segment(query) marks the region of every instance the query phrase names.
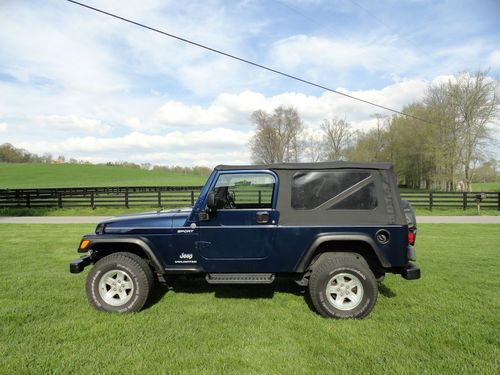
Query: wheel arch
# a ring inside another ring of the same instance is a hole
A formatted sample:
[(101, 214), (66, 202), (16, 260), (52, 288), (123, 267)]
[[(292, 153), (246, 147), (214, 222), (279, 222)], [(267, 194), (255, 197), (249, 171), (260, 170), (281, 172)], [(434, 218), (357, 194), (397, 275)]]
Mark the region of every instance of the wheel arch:
[(164, 268), (152, 245), (146, 239), (138, 238), (85, 238), (91, 241), (87, 249), (93, 250), (93, 254), (92, 258), (96, 260), (100, 259), (104, 256), (114, 253), (121, 252), (129, 252), (137, 255), (149, 261), (155, 272), (162, 274), (164, 273)]
[(379, 270), (390, 267), (390, 265), (382, 251), (371, 237), (364, 233), (326, 233), (320, 235), (315, 238), (298, 263), (295, 268), (295, 272), (302, 273), (306, 272), (322, 254), (329, 252), (335, 253), (338, 252), (347, 252), (359, 254), (366, 260), (372, 270)]

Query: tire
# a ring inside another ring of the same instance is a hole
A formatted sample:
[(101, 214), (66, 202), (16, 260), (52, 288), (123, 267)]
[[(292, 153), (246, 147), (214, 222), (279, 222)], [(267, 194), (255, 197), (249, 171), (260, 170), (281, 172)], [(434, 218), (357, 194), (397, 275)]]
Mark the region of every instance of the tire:
[(143, 307), (148, 299), (153, 285), (153, 277), (151, 269), (143, 259), (133, 254), (132, 253), (114, 253), (104, 257), (97, 262), (92, 269), (87, 278), (86, 287), (87, 296), (90, 303), (95, 309), (102, 311), (123, 313), (140, 311)]
[(130, 258), (136, 261), (141, 267), (145, 273), (148, 279), (150, 287), (150, 293), (154, 287), (155, 287), (156, 283), (155, 277), (151, 268), (147, 260), (133, 253), (125, 252), (119, 252), (121, 253), (116, 253)]
[(360, 319), (366, 317), (372, 310), (377, 300), (378, 290), (377, 282), (365, 259), (358, 254), (350, 253), (324, 253), (313, 266), (312, 273), (309, 282), (309, 292), (312, 303), (318, 313), (326, 318), (347, 319)]

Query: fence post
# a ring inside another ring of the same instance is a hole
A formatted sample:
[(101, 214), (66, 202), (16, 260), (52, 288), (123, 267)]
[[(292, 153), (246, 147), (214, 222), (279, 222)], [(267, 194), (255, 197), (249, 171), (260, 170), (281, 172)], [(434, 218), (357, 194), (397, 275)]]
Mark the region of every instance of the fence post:
[(63, 208), (62, 197), (62, 196), (61, 192), (59, 192), (57, 193), (58, 203), (58, 208)]
[(26, 207), (30, 207), (30, 193), (26, 193)]
[(126, 188), (125, 193), (125, 207), (128, 208), (129, 208), (129, 199), (128, 188)]
[(194, 190), (191, 190), (191, 206), (194, 206)]
[(463, 192), (463, 210), (465, 211), (467, 208), (467, 192)]
[(94, 196), (94, 192), (91, 192), (90, 199), (90, 205), (93, 210), (95, 209)]
[(497, 210), (500, 211), (500, 191), (497, 196)]
[(258, 203), (260, 207), (262, 199), (261, 194), (262, 193), (260, 189), (258, 192)]
[(432, 211), (433, 205), (433, 192), (429, 192), (429, 210)]
[(158, 193), (158, 207), (161, 207), (161, 190), (159, 190)]

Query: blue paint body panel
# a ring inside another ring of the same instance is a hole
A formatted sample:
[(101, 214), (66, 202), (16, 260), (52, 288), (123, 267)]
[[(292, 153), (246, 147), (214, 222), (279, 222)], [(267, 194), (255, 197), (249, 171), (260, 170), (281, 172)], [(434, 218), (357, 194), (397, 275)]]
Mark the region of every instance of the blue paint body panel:
[[(272, 207), (260, 209), (218, 209), (208, 220), (200, 221), (199, 214), (205, 211), (207, 194), (215, 187), (218, 176), (222, 173), (248, 173), (248, 170), (220, 171), (216, 169), (210, 176), (197, 201), (192, 209), (172, 210), (117, 217), (103, 222), (104, 230), (102, 236), (117, 235), (146, 238), (159, 256), (164, 267), (188, 267), (197, 266), (204, 272), (252, 272), (293, 273), (311, 245), (320, 235), (340, 233), (347, 234), (363, 234), (375, 241), (377, 231), (384, 229), (391, 235), (388, 245), (377, 245), (381, 252), (392, 268), (404, 267), (408, 264), (407, 253), (407, 239), (408, 227), (404, 225), (340, 225), (296, 226), (280, 225), (280, 213), (276, 208), (279, 186), (279, 176), (271, 170), (252, 170), (251, 173), (266, 173), (272, 175), (276, 180)], [(267, 214), (267, 221), (263, 223), (258, 221), (258, 215)]]

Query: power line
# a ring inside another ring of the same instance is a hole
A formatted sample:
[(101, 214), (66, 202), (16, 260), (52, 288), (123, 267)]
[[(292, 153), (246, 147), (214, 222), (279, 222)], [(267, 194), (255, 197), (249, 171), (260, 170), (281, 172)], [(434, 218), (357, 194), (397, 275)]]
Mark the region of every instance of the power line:
[(424, 119), (372, 102), (358, 97), (353, 96), (307, 80), (260, 64), (219, 50), (190, 40), (152, 27), (129, 19), (79, 2), (72, 0), (66, 0), (69, 2), (80, 6), (100, 13), (135, 25), (161, 34), (172, 38), (207, 50), (233, 59), (277, 74), (327, 91), (361, 102), (398, 114), (404, 116), (428, 123), (431, 123)]
[[(312, 25), (320, 27), (324, 30), (325, 29), (331, 30), (335, 35), (339, 35), (347, 40), (349, 39), (348, 35), (344, 32), (338, 27), (332, 27), (331, 24), (326, 24), (315, 19), (305, 14), (298, 9), (288, 4), (283, 0), (275, 0), (275, 2), (292, 12), (306, 20)], [(394, 63), (394, 58), (389, 57), (384, 54), (381, 54), (377, 57), (385, 61), (389, 65)], [(363, 42), (363, 46), (370, 45), (373, 43), (368, 40)]]

